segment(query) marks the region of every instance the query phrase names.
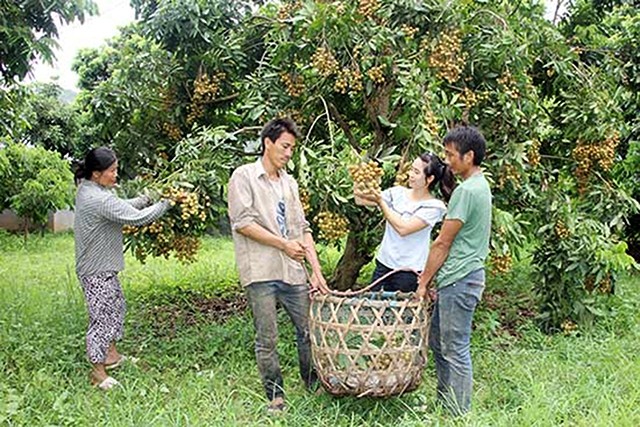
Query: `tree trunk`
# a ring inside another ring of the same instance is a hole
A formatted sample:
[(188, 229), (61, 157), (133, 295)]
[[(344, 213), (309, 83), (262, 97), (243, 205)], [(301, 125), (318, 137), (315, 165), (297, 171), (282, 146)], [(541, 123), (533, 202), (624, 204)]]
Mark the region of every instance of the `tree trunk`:
[(29, 232), (29, 221), (27, 217), (24, 217), (24, 245), (26, 246), (27, 244)]
[(379, 240), (379, 233), (365, 232), (366, 228), (366, 221), (359, 221), (350, 223), (352, 228), (348, 236), (345, 249), (329, 282), (330, 286), (334, 289), (342, 291), (354, 288), (362, 267), (368, 263), (373, 259), (373, 252)]

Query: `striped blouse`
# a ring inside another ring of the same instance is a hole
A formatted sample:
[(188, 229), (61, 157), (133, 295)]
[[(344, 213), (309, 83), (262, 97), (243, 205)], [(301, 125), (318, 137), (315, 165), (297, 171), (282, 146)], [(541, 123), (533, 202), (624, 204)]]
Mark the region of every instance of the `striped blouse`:
[(112, 191), (90, 180), (83, 180), (78, 187), (75, 204), (74, 232), (75, 236), (76, 271), (79, 277), (90, 276), (106, 271), (122, 271), (124, 267), (123, 240), (122, 225), (140, 226), (150, 223), (162, 216), (170, 207), (169, 201), (165, 200), (148, 207), (150, 199), (145, 196), (127, 200), (118, 198)]

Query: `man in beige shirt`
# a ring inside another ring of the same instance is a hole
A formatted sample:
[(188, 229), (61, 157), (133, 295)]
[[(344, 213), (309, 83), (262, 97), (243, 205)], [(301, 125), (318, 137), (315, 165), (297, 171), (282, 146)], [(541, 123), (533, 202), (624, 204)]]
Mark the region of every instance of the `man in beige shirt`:
[[(276, 349), (277, 337), (277, 324), (276, 301), (281, 304), (295, 325), (300, 369), (300, 373), (307, 388), (315, 387), (318, 378), (312, 365), (308, 325), (309, 291), (316, 290), (325, 293), (328, 289), (321, 271), (312, 235), (299, 198), (297, 183), (284, 169), (291, 157), (299, 134), (294, 122), (289, 119), (274, 119), (265, 125), (261, 133), (262, 157), (255, 163), (244, 165), (235, 170), (229, 182), (228, 205), (237, 264), (241, 283), (245, 288), (247, 296), (253, 315), (256, 332), (255, 350), (257, 362), (266, 394), (270, 402), (268, 408), (269, 412), (279, 412), (285, 408), (283, 382)], [(303, 263), (306, 258), (313, 272), (308, 280)]]

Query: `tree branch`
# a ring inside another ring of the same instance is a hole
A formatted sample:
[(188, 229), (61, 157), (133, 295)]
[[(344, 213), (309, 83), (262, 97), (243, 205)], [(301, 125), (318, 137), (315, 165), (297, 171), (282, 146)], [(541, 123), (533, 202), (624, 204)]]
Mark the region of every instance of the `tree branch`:
[(339, 112), (333, 103), (329, 102), (328, 105), (331, 114), (346, 135), (348, 139), (350, 144), (356, 151), (360, 152), (361, 149), (358, 143), (353, 134), (349, 125), (340, 114)]
[(206, 102), (203, 104), (210, 104), (219, 103), (236, 99), (240, 96), (240, 93), (236, 93), (220, 98), (216, 98)]

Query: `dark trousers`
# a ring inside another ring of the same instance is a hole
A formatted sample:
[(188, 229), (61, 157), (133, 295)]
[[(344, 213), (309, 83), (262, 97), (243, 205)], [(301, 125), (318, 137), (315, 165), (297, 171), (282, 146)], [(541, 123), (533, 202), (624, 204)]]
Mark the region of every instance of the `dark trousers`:
[[(382, 290), (392, 292), (398, 291), (407, 293), (416, 291), (417, 287), (417, 277), (415, 273), (406, 271), (400, 271), (386, 278), (372, 289), (372, 291), (378, 291)], [(372, 283), (389, 272), (393, 270), (376, 260), (376, 266), (371, 281)]]

